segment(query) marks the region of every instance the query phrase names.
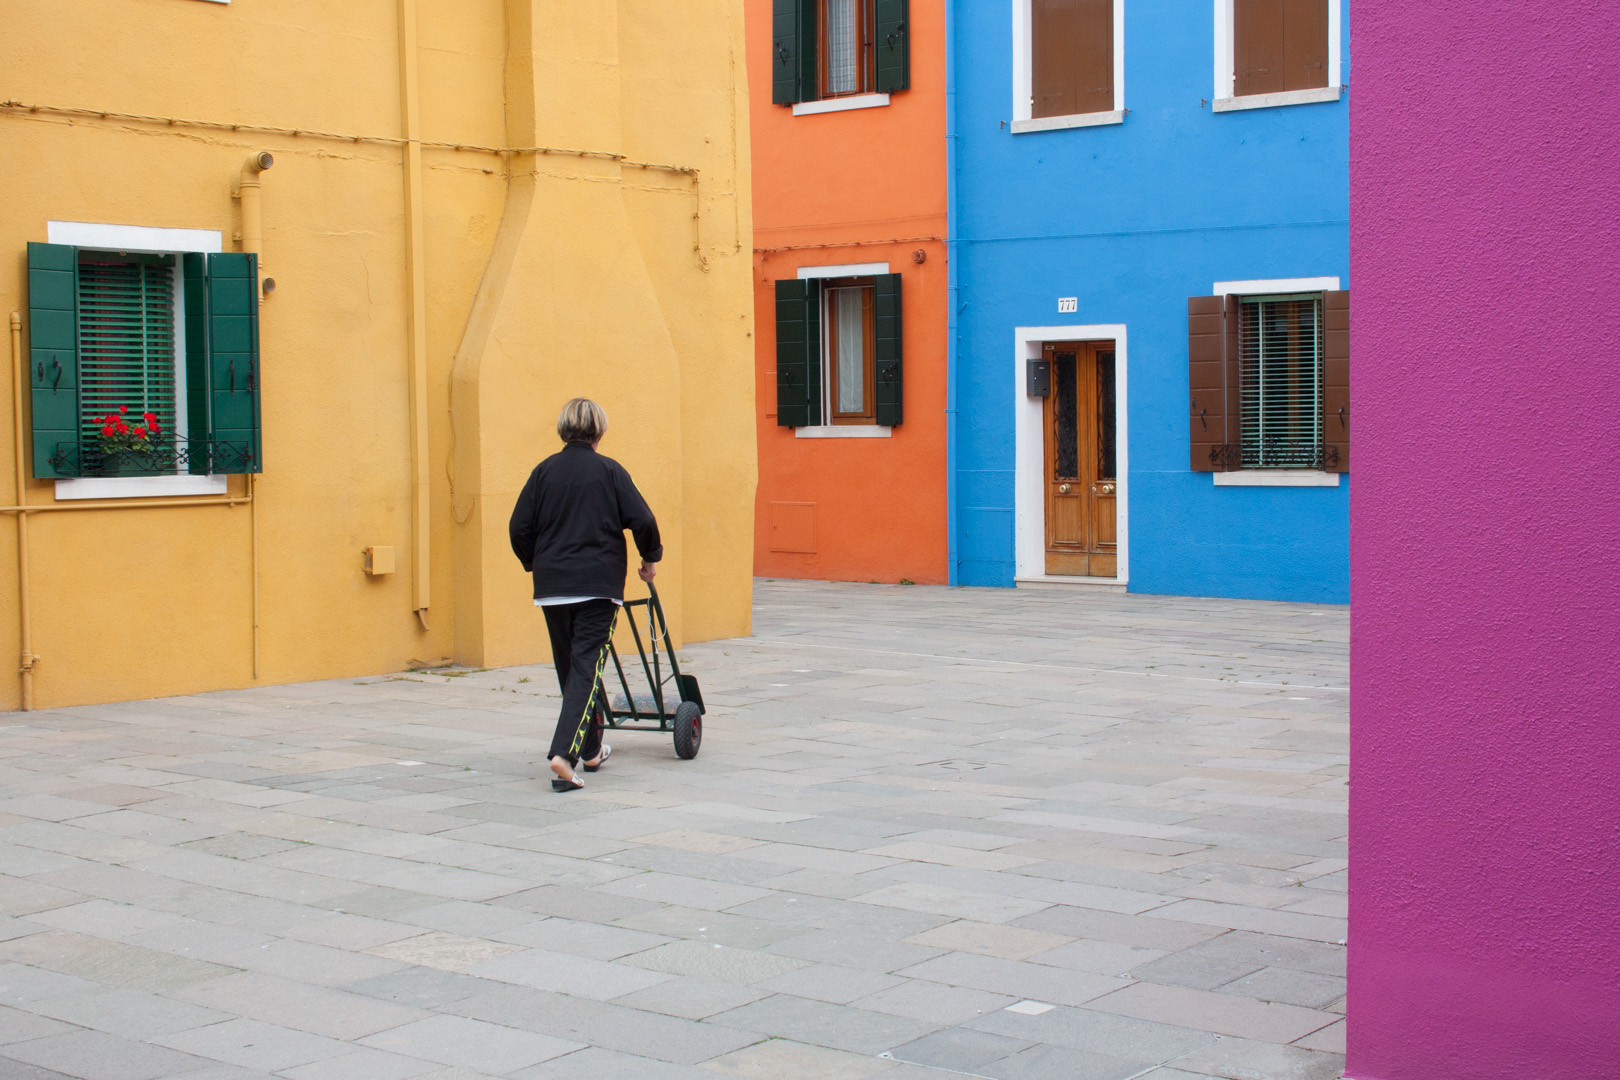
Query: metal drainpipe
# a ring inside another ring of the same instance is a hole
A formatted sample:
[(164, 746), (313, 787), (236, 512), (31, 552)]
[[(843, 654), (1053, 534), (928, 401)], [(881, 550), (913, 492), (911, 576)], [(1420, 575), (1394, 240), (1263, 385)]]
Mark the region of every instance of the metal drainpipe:
[(945, 22), (945, 52), (947, 225), (946, 230), (947, 276), (946, 434), (947, 534), (948, 585), (959, 585), (958, 494), (957, 473), (958, 439), (957, 380), (958, 345), (958, 221), (956, 169), (957, 165), (956, 96), (956, 55), (955, 0), (945, 0), (943, 9)]
[(399, 0), (401, 103), (405, 143), (403, 148), (405, 205), (407, 227), (405, 267), (409, 291), (407, 332), (413, 490), (412, 543), (413, 563), (413, 608), (423, 632), (429, 631), (427, 615), (430, 604), (430, 491), (429, 484), (424, 212), (417, 59), (417, 28), (415, 0)]
[[(27, 513), (17, 513), (18, 542), (18, 579), (19, 589), (21, 709), (28, 712), (33, 709), (33, 670), (37, 657), (32, 654), (28, 557), (29, 553)], [(21, 319), (19, 311), (10, 313), (10, 335), (13, 365), (13, 413), (15, 444), (16, 501), (19, 506), (26, 505), (26, 482), (24, 466), (24, 444), (22, 402), (22, 381)]]
[[(244, 162), (238, 183), (238, 195), (242, 216), (241, 251), (259, 255), (253, 291), (256, 303), (262, 304), (263, 294), (260, 284), (264, 270), (262, 251), (263, 230), (260, 174), (273, 165), (273, 156), (267, 152), (255, 152)], [(249, 506), (250, 520), (251, 573), (252, 591), (251, 607), (252, 677), (258, 679), (260, 669), (259, 572), (259, 556), (257, 506), (254, 496), (254, 473), (245, 473), (245, 494)]]

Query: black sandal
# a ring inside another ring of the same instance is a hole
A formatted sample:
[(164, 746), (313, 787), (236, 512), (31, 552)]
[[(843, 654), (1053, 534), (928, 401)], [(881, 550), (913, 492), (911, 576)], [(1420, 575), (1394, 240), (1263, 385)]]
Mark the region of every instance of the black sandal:
[(598, 758), (595, 765), (586, 763), (583, 766), (584, 771), (592, 773), (597, 772), (602, 766), (606, 764), (612, 752), (611, 746), (603, 744)]
[(576, 776), (570, 780), (555, 777), (552, 781), (552, 787), (555, 792), (568, 792), (578, 790), (584, 787), (584, 780)]

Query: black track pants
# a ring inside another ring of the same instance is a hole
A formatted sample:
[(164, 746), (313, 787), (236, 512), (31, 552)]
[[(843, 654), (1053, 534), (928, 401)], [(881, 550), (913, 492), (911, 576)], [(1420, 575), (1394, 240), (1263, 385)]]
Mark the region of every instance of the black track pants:
[(581, 760), (593, 760), (601, 750), (601, 727), (597, 719), (602, 672), (608, 658), (608, 643), (619, 607), (607, 599), (593, 599), (576, 603), (543, 607), (556, 668), (563, 697), (560, 715), (550, 749), (550, 757), (563, 756), (573, 767)]

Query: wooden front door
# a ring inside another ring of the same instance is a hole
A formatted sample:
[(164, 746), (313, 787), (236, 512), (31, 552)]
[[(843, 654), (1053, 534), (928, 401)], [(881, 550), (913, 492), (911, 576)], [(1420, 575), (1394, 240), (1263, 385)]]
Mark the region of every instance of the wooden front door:
[(1115, 354), (1113, 342), (1071, 343), (1046, 343), (1042, 354), (1050, 366), (1050, 393), (1044, 400), (1044, 460), (1046, 500), (1046, 544), (1045, 571), (1047, 575), (1117, 577), (1115, 402)]

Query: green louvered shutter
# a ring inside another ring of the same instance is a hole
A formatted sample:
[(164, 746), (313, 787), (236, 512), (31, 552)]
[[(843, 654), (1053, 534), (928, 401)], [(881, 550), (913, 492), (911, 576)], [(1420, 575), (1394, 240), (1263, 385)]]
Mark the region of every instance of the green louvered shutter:
[(820, 391), (820, 340), (819, 283), (813, 280), (779, 279), (776, 284), (777, 425), (790, 427), (815, 426), (821, 424)]
[(773, 0), (772, 85), (772, 99), (774, 104), (787, 105), (814, 99), (817, 95), (815, 48), (818, 0)]
[(909, 89), (909, 0), (875, 0), (876, 89), (880, 94)]
[(207, 255), (206, 320), (209, 408), (212, 473), (223, 474), (262, 472), (259, 387), (259, 339), (256, 254), (216, 253)]
[(209, 400), (207, 255), (188, 252), (181, 257), (186, 380), (187, 450), (188, 472), (204, 476), (210, 472), (209, 435)]
[(33, 474), (35, 478), (75, 477), (82, 473), (79, 449), (77, 307), (77, 252), (75, 247), (31, 242), (27, 245), (31, 400)]
[(901, 274), (883, 274), (874, 276), (874, 292), (875, 382), (876, 386), (875, 419), (878, 425), (891, 427), (901, 425), (903, 418), (903, 342)]
[[(142, 423), (144, 413), (153, 413), (163, 432), (175, 431), (175, 285), (173, 257), (80, 251), (78, 259), (77, 308), (79, 367), (79, 398), (78, 415), (84, 474), (94, 474), (113, 464), (103, 459), (99, 439), (101, 417), (119, 413), (132, 426)], [(164, 465), (164, 453), (136, 455), (137, 462), (121, 465), (119, 475), (154, 474), (172, 470)]]

